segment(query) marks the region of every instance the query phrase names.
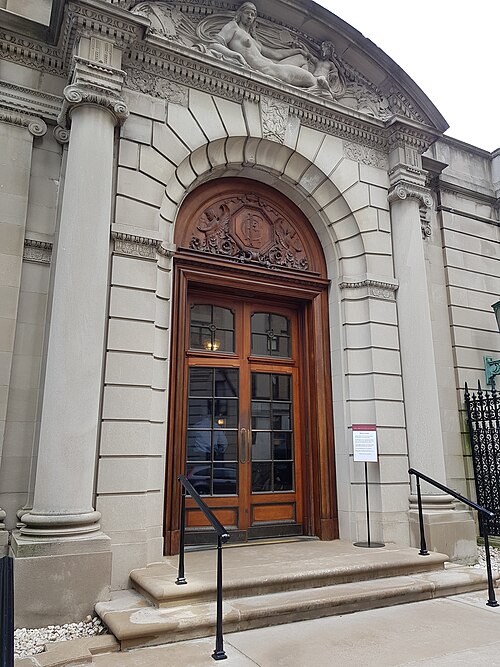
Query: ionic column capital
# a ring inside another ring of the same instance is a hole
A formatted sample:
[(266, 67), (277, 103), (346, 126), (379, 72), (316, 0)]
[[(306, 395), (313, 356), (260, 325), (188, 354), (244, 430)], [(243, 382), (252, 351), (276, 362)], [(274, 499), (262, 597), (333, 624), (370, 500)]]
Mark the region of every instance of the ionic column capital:
[(432, 208), (433, 204), (433, 200), (429, 189), (422, 185), (408, 180), (401, 179), (394, 183), (389, 191), (388, 198), (389, 203), (391, 203), (409, 198), (416, 199), (421, 207), (428, 209)]
[(72, 111), (80, 105), (91, 105), (100, 107), (112, 114), (115, 124), (123, 125), (129, 114), (127, 106), (121, 95), (125, 74), (122, 70), (92, 62), (76, 56), (72, 83), (64, 89), (62, 108), (58, 118), (58, 125), (64, 128), (70, 127)]

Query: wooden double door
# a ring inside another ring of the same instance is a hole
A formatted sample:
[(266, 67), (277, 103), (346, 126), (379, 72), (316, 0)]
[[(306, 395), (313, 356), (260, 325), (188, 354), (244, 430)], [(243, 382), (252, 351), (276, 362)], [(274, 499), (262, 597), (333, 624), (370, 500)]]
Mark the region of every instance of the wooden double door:
[[(272, 302), (213, 297), (201, 292), (193, 292), (188, 295), (185, 339), (184, 458), (185, 474), (219, 519), (232, 534), (232, 541), (244, 541), (251, 538), (295, 535), (303, 533), (302, 518), (303, 428), (301, 422), (301, 366), (299, 362), (299, 336), (300, 310)], [(205, 518), (189, 497), (187, 503), (188, 542), (201, 543), (212, 538)]]

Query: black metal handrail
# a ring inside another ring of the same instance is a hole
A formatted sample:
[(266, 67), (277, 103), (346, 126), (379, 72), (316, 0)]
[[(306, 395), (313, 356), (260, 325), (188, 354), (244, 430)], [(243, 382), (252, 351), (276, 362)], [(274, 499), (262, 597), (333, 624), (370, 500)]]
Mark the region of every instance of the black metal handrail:
[(419, 516), (420, 538), (420, 548), (419, 555), (425, 556), (429, 554), (426, 544), (424, 527), (420, 483), (421, 479), (450, 495), (478, 512), (478, 517), (480, 526), (480, 530), (484, 540), (486, 559), (488, 583), (488, 598), (487, 605), (493, 607), (500, 606), (496, 600), (492, 574), (490, 549), (488, 535), (488, 520), (497, 517), (495, 512), (481, 506), (428, 476), (412, 468), (408, 470), (409, 475), (415, 475), (416, 479), (417, 496)]
[(184, 475), (179, 475), (178, 480), (182, 485), (181, 514), (180, 543), (178, 576), (175, 583), (178, 585), (188, 584), (185, 575), (184, 563), (185, 541), (185, 522), (186, 498), (187, 492), (191, 496), (212, 526), (217, 534), (217, 575), (216, 628), (216, 641), (215, 648), (212, 654), (213, 660), (222, 660), (227, 658), (223, 644), (222, 615), (222, 545), (228, 541), (230, 536), (225, 528), (215, 516), (192, 485)]

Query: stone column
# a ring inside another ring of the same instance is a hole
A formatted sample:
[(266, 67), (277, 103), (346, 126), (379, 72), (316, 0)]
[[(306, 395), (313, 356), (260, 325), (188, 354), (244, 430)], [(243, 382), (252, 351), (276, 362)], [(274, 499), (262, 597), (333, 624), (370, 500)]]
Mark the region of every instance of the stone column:
[[(2, 96), (0, 91), (2, 106), (0, 113), (0, 181), (2, 185), (0, 189), (0, 265), (6, 269), (0, 273), (0, 467), (2, 461), (10, 383), (17, 321), (23, 257), (33, 141), (34, 136), (43, 136), (47, 130), (47, 125), (42, 119), (28, 116), (18, 111), (10, 98)], [(8, 545), (8, 533), (5, 526), (6, 512), (0, 506), (0, 557)]]
[(22, 556), (24, 542), (29, 541), (29, 553), (66, 553), (75, 549), (66, 542), (92, 536), (105, 538), (101, 548), (109, 548), (108, 539), (100, 532), (99, 515), (93, 508), (94, 481), (107, 315), (107, 305), (112, 195), (114, 134), (115, 124), (126, 117), (126, 106), (116, 95), (116, 87), (122, 83), (122, 72), (112, 72), (113, 88), (99, 94), (78, 83), (79, 76), (86, 81), (93, 70), (80, 61), (76, 66), (76, 84), (66, 87), (61, 122), (72, 121), (57, 245), (40, 436), (33, 509), (22, 517), (23, 525), (14, 552)]
[[(410, 466), (446, 485), (446, 474), (432, 327), (424, 249), (425, 238), (429, 235), (429, 212), (434, 202), (425, 185), (425, 173), (416, 167), (398, 165), (392, 172), (390, 196), (395, 276), (399, 282), (397, 297), (398, 321), (409, 460)], [(452, 497), (422, 482), (422, 488), (427, 540), (433, 550), (439, 550), (456, 560), (465, 556), (463, 547), (466, 541), (473, 542), (475, 538), (474, 525), (469, 512), (457, 511)], [(414, 546), (419, 545), (418, 520), (414, 494), (410, 498), (410, 528)], [(465, 551), (471, 557), (471, 551), (469, 546)]]

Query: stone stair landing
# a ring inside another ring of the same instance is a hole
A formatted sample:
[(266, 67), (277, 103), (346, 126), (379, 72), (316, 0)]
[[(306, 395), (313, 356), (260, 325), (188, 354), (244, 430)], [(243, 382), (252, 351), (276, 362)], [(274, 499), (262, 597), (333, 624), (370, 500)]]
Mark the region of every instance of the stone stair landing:
[[(484, 589), (486, 602), (486, 576), (483, 570), (453, 566), (444, 567), (448, 556), (436, 553), (419, 557), (417, 549), (388, 545), (384, 548), (364, 549), (343, 541), (322, 542), (315, 540), (224, 547), (224, 633), (404, 603)], [(168, 643), (213, 635), (215, 631), (216, 550), (187, 552), (185, 566), (187, 585), (175, 586), (178, 558), (174, 557), (132, 572), (130, 576), (135, 590), (118, 592), (111, 601), (97, 604), (96, 611), (120, 642), (122, 648)]]

